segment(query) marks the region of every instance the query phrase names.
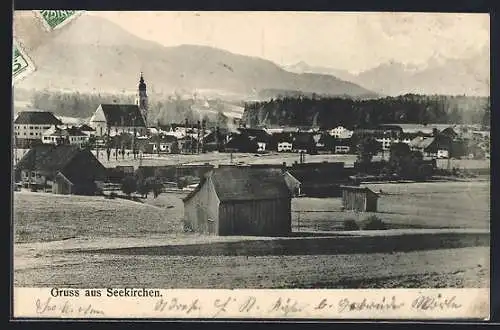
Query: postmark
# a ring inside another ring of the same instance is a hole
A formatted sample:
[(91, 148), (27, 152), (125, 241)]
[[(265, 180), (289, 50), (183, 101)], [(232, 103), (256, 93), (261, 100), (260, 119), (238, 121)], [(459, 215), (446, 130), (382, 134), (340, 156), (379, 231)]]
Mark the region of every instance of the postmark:
[(14, 84), (18, 81), (22, 79), (36, 70), (36, 68), (34, 64), (28, 55), (24, 50), (21, 45), (18, 41), (14, 40), (13, 45), (12, 70), (12, 83)]
[(37, 12), (42, 21), (45, 28), (50, 31), (61, 28), (66, 25), (80, 15), (83, 11), (67, 10), (39, 10)]

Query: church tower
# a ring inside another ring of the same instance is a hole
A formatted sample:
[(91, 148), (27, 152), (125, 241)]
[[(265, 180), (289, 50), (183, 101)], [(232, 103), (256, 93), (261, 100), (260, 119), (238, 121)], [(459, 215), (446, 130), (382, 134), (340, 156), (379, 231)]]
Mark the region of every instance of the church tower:
[(141, 71), (140, 79), (138, 87), (138, 92), (136, 98), (136, 104), (139, 108), (146, 124), (147, 125), (148, 100), (148, 98), (146, 88), (146, 84), (145, 84), (142, 72)]

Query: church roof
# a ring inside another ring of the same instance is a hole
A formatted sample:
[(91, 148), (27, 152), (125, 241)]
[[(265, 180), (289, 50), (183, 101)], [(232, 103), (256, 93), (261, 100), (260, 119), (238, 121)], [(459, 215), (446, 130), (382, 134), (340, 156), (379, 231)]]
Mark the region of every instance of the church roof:
[(144, 119), (138, 106), (134, 104), (100, 104), (103, 111), (108, 125), (115, 126), (138, 127), (146, 127)]

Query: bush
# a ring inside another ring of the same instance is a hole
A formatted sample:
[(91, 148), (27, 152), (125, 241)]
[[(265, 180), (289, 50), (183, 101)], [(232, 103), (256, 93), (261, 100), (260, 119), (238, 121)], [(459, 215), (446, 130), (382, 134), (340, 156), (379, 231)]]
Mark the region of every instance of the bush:
[(126, 176), (122, 181), (122, 187), (121, 185), (122, 192), (129, 196), (134, 192), (136, 191), (137, 187), (137, 183), (135, 178), (131, 176)]
[(379, 218), (377, 216), (373, 215), (365, 219), (364, 224), (363, 222), (362, 229), (365, 230), (383, 230), (387, 229), (387, 225)]
[(353, 231), (358, 230), (360, 229), (358, 225), (354, 219), (345, 219), (343, 223), (343, 230), (348, 231)]

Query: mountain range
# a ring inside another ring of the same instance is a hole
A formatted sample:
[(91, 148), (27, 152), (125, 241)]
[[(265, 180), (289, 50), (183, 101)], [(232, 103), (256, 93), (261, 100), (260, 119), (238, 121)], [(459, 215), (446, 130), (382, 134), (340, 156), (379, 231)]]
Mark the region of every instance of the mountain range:
[(312, 66), (302, 61), (295, 64), (283, 67), (288, 71), (298, 73), (316, 73), (333, 75), (341, 79), (352, 82), (381, 94), (394, 96), (408, 93), (423, 94), (433, 94), (483, 96), (489, 95), (490, 58), (489, 47), (483, 47), (480, 51), (470, 57), (462, 58), (454, 58), (432, 57), (422, 66), (407, 65), (394, 61), (383, 63), (376, 67), (356, 74), (343, 70), (326, 67)]
[(143, 72), (148, 88), (155, 93), (192, 93), (245, 98), (257, 97), (262, 90), (287, 90), (328, 95), (347, 95), (353, 97), (375, 97), (379, 95), (352, 82), (345, 81), (329, 74), (304, 72), (296, 73), (287, 71), (270, 61), (259, 58), (235, 54), (221, 49), (196, 45), (184, 45), (168, 47), (135, 36), (108, 20), (91, 15), (83, 14), (62, 28), (49, 34), (42, 32), (32, 33), (38, 23), (28, 16), (14, 16), (14, 36), (23, 43), (36, 67), (36, 71), (17, 83), (16, 87), (24, 89), (75, 90), (82, 92), (120, 92), (135, 91), (140, 72)]

